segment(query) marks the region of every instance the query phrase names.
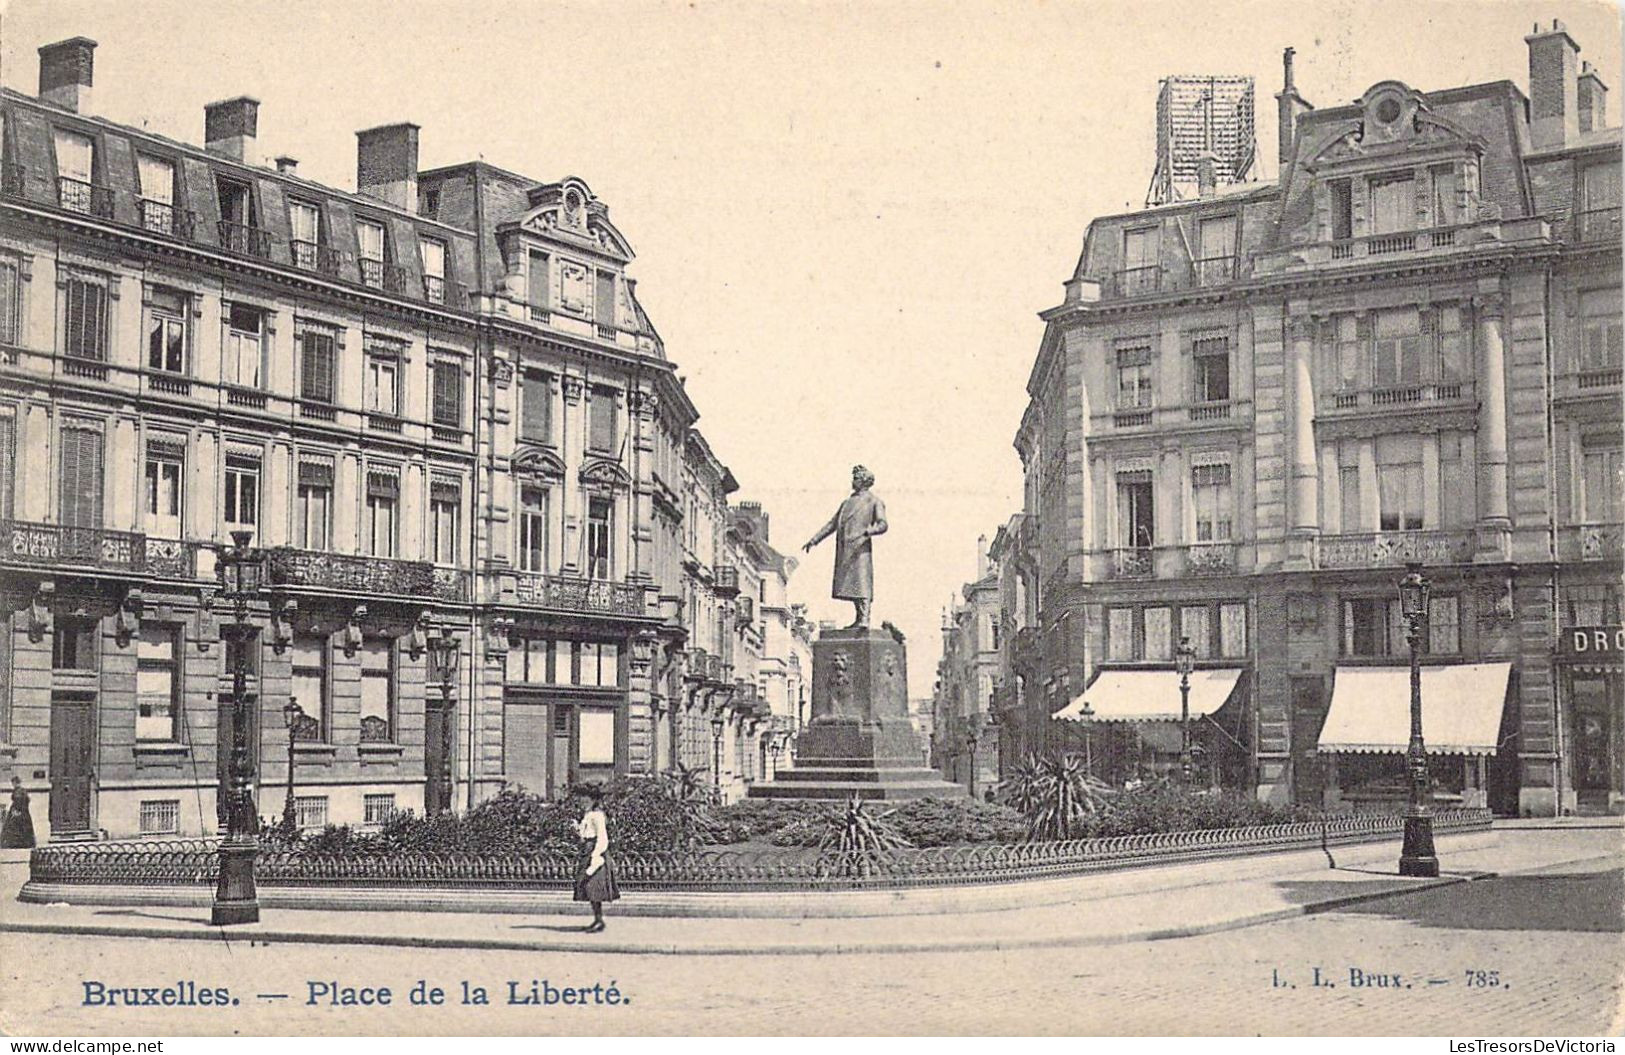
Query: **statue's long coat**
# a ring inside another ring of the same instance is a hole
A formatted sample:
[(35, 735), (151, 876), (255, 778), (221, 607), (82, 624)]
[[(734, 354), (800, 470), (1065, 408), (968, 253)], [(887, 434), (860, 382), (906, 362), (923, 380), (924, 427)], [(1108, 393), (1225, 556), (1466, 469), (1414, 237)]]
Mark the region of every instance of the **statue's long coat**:
[(873, 573), (870, 531), (879, 534), (887, 530), (884, 503), (869, 490), (847, 496), (834, 516), (814, 537), (813, 544), (834, 533), (836, 538), (836, 550), (833, 574), (832, 597), (843, 600), (867, 600), (873, 598)]

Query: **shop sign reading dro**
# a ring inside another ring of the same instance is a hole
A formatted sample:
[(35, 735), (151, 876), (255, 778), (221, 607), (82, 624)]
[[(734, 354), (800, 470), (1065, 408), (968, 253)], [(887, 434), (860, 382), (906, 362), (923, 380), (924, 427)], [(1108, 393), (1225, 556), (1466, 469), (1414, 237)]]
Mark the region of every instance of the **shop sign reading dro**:
[(1625, 653), (1625, 624), (1605, 627), (1577, 627), (1566, 629), (1563, 638), (1563, 651), (1571, 655), (1599, 655), (1619, 656)]

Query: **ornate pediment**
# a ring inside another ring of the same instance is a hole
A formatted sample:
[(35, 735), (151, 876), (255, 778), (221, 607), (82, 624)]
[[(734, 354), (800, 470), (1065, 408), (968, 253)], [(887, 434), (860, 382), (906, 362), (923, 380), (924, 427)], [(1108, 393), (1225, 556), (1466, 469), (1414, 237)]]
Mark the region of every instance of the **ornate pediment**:
[(562, 481), (566, 474), (566, 467), (559, 455), (549, 448), (535, 445), (522, 445), (511, 461), (513, 475), (551, 482)]
[(613, 491), (629, 487), (631, 482), (630, 474), (617, 462), (606, 458), (597, 458), (586, 463), (579, 471), (579, 479), (584, 486), (601, 491)]
[(1481, 138), (1449, 120), (1432, 113), (1422, 93), (1391, 79), (1374, 85), (1355, 102), (1361, 114), (1332, 131), (1309, 157), (1311, 166), (1322, 166), (1413, 151), (1453, 146), (1482, 152), (1485, 145)]
[(572, 244), (587, 246), (623, 261), (630, 261), (634, 254), (625, 238), (609, 220), (607, 206), (595, 198), (585, 182), (574, 176), (555, 183), (539, 185), (527, 192), (531, 209), (520, 222), (521, 227), (538, 235)]

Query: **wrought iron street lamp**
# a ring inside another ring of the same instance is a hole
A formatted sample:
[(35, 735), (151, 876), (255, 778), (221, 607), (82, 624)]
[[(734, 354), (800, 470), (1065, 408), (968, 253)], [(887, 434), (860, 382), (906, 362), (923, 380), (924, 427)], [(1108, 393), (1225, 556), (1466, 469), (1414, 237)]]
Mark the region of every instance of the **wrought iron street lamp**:
[[(460, 653), (460, 640), (448, 631), (440, 633), (427, 641), (428, 661), (428, 676), (440, 686), (443, 707), (449, 712)], [(441, 771), (439, 785), (441, 798), (425, 802), (425, 813), (438, 813), (447, 808), (452, 796), (451, 751), (441, 751)]]
[(232, 664), (232, 751), (225, 795), (227, 830), (219, 848), (219, 877), (211, 912), (211, 924), (219, 926), (259, 922), (259, 910), (254, 878), (258, 822), (253, 790), (254, 770), (248, 747), (247, 675), (250, 634), (249, 603), (259, 595), (263, 581), (262, 555), (250, 548), (251, 530), (232, 531), (233, 546), (218, 548), (218, 568), (224, 597), (234, 604)]
[(973, 800), (976, 796), (977, 758), (976, 751), (980, 732), (979, 728), (978, 716), (974, 713), (968, 717), (967, 726), (966, 743), (969, 759), (969, 780), (968, 791)]
[(719, 709), (712, 717), (710, 722), (713, 733), (713, 781), (715, 796), (719, 802), (721, 798), (721, 780), (722, 740), (726, 719)]
[(1087, 776), (1093, 776), (1092, 767), (1091, 733), (1093, 723), (1096, 713), (1086, 699), (1077, 715), (1083, 727), (1085, 754), (1085, 771)]
[(1195, 651), (1188, 636), (1184, 636), (1175, 652), (1175, 666), (1180, 678), (1181, 710), (1181, 735), (1180, 768), (1182, 781), (1189, 786), (1193, 778), (1193, 767), (1189, 708), (1189, 690), (1190, 676), (1194, 669)]
[(295, 697), (290, 695), (289, 699), (282, 709), (288, 736), (288, 751), (287, 764), (288, 770), (287, 789), (282, 816), (282, 826), (289, 835), (297, 831), (297, 815), (295, 793), (295, 743), (299, 721), (303, 712)]
[(1399, 869), (1400, 875), (1434, 877), (1439, 875), (1439, 863), (1435, 852), (1431, 814), (1427, 802), (1429, 773), (1422, 728), (1421, 672), (1419, 660), (1425, 621), (1429, 607), (1430, 583), (1422, 574), (1422, 564), (1410, 561), (1405, 577), (1399, 582), (1401, 608), (1407, 624), (1407, 637), (1410, 653), (1410, 734), (1407, 759), (1410, 780)]

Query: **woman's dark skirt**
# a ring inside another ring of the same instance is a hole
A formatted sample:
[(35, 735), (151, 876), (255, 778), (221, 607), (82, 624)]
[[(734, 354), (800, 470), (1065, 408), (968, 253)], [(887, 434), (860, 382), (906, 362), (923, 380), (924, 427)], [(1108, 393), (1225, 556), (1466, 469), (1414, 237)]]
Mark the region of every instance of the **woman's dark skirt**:
[(576, 870), (574, 900), (588, 902), (605, 902), (617, 900), (620, 895), (614, 878), (612, 861), (607, 853), (602, 867), (589, 876), (586, 871), (590, 867), (595, 839), (585, 839), (582, 843)]

